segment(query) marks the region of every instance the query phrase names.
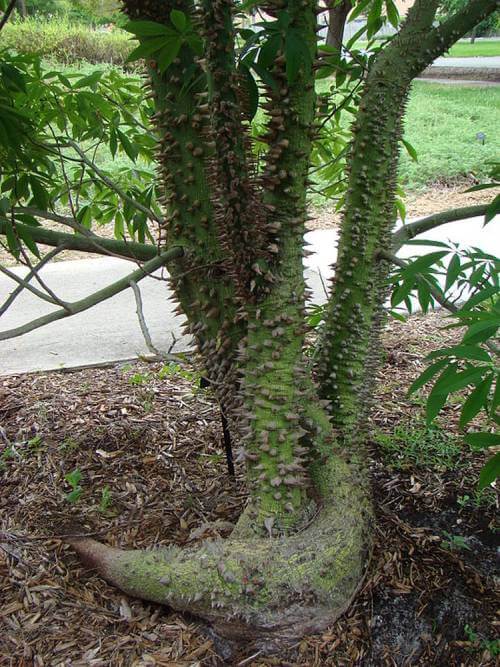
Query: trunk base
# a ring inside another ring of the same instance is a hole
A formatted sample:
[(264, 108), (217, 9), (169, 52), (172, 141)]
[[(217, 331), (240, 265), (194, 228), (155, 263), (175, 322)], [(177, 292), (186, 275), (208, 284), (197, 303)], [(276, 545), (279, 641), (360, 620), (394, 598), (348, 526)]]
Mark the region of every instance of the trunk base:
[(192, 549), (169, 548), (150, 551), (125, 551), (108, 547), (90, 539), (68, 540), (83, 560), (111, 583), (132, 596), (164, 604), (178, 611), (190, 612), (209, 622), (216, 633), (227, 640), (247, 643), (267, 653), (277, 651), (306, 635), (321, 632), (346, 610), (357, 590), (364, 575), (370, 533), (371, 509), (357, 475), (338, 460), (318, 468), (315, 482), (324, 502), (314, 520), (303, 531), (284, 537), (258, 537), (249, 531), (244, 519), (228, 540), (207, 541)]

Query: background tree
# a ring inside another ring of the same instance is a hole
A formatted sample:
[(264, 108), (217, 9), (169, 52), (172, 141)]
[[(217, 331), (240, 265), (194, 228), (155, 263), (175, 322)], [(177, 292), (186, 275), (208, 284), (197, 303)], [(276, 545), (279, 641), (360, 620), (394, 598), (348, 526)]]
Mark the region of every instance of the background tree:
[[(55, 72), (44, 78), (35, 59), (17, 56), (2, 64), (0, 135), (3, 155), (0, 229), (12, 253), (28, 262), (41, 242), (55, 247), (20, 282), (4, 309), (26, 288), (61, 307), (45, 317), (0, 335), (3, 340), (88, 308), (168, 263), (172, 284), (210, 384), (240, 444), (239, 458), (246, 462), (250, 501), (230, 538), (194, 549), (159, 552), (122, 552), (86, 539), (71, 542), (84, 559), (125, 592), (196, 613), (212, 622), (220, 634), (232, 638), (251, 638), (267, 649), (323, 627), (345, 608), (362, 578), (370, 537), (371, 515), (363, 468), (365, 427), (393, 256), (387, 250), (424, 230), (487, 208), (457, 211), (419, 223), (405, 234), (393, 235), (397, 165), (405, 102), (413, 79), (470, 28), (496, 8), (496, 1), (473, 0), (439, 26), (434, 26), (438, 0), (417, 0), (395, 38), (376, 56), (353, 62), (351, 73), (364, 82), (349, 152), (349, 173), (336, 271), (315, 355), (305, 354), (306, 291), (302, 262), (312, 141), (320, 141), (333, 109), (322, 103), (317, 117), (314, 73), (331, 74), (345, 66), (338, 53), (316, 57), (317, 3), (312, 0), (243, 3), (241, 10), (257, 6), (269, 16), (252, 31), (235, 31), (235, 6), (228, 0), (176, 0), (171, 2), (127, 0), (128, 29), (140, 42), (132, 57), (147, 59), (154, 135), (149, 126), (149, 111), (138, 116), (118, 75), (97, 73), (71, 81)], [(126, 278), (77, 303), (66, 303), (44, 290), (38, 270), (63, 247), (119, 255), (146, 262)], [(156, 137), (159, 184), (154, 184), (152, 171), (140, 166), (113, 179), (99, 168), (95, 156), (102, 141), (134, 158), (151, 156)], [(119, 238), (128, 230), (134, 241), (104, 240), (91, 230), (94, 217), (114, 219)], [(374, 34), (380, 25), (381, 2), (363, 3), (368, 8), (368, 32)], [(265, 112), (263, 132), (251, 140), (249, 123), (259, 103)], [(39, 227), (39, 218), (58, 220), (78, 234), (64, 234)], [(146, 243), (152, 222), (159, 227), (159, 244)], [(60, 215), (54, 204), (67, 204), (72, 215)], [(21, 111), (28, 98), (35, 114)]]
[(343, 44), (344, 31), (347, 18), (353, 6), (351, 0), (342, 0), (339, 2), (336, 0), (331, 0), (327, 3), (328, 9), (328, 29), (326, 43), (327, 45), (340, 50)]
[[(467, 34), (470, 38), (471, 43), (475, 42), (476, 37), (486, 36), (490, 34), (494, 34), (500, 27), (500, 13), (497, 9), (471, 29)], [(439, 16), (444, 20), (453, 13), (465, 7), (467, 3), (466, 0), (443, 0), (442, 6), (440, 9)]]

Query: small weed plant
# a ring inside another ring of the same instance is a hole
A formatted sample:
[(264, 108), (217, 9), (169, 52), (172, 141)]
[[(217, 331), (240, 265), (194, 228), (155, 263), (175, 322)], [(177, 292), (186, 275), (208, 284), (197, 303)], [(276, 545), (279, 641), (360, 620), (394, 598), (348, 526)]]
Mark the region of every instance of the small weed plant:
[(461, 452), (461, 448), (459, 439), (447, 433), (440, 428), (435, 426), (428, 427), (424, 425), (414, 426), (406, 424), (396, 425), (392, 433), (388, 434), (380, 431), (375, 434), (374, 441), (381, 450), (388, 465), (398, 470), (403, 470), (416, 466), (429, 467), (441, 471), (455, 469), (458, 465)]
[(65, 496), (67, 501), (73, 504), (78, 502), (84, 489), (80, 486), (80, 482), (82, 479), (82, 472), (78, 469), (74, 469), (73, 471), (65, 475), (65, 479), (68, 483), (72, 490)]

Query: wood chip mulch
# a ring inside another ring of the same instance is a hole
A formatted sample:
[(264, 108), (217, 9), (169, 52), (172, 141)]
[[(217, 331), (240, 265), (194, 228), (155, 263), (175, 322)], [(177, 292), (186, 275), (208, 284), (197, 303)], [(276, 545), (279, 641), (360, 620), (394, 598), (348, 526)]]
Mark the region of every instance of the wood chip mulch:
[[(197, 620), (171, 612), (168, 608), (127, 598), (82, 566), (58, 537), (73, 521), (109, 544), (130, 548), (186, 543), (229, 533), (247, 499), (241, 469), (233, 481), (226, 473), (218, 411), (209, 394), (197, 388), (197, 379), (163, 373), (159, 364), (137, 363), (106, 368), (12, 376), (0, 380), (0, 665), (12, 667), (156, 666), (185, 667), (232, 665), (382, 666), (405, 665), (494, 665), (497, 646), (492, 641), (498, 633), (494, 576), (497, 528), (493, 525), (499, 502), (492, 488), (478, 498), (475, 485), (482, 460), (462, 448), (453, 467), (392, 465), (375, 434), (370, 456), (376, 517), (375, 546), (364, 585), (347, 613), (321, 636), (307, 637), (281, 656), (250, 655), (243, 645), (224, 658), (208, 631)], [(422, 399), (405, 397), (406, 388), (422, 368), (424, 354), (457, 336), (454, 330), (442, 331), (443, 316), (435, 315), (392, 324), (385, 337), (385, 357), (373, 420), (373, 433), (391, 433), (396, 426), (421, 427)], [(452, 402), (440, 422), (451, 435), (457, 432), (458, 409)], [(67, 497), (72, 489), (65, 476), (78, 469), (81, 474), (81, 496), (72, 504)], [(462, 537), (467, 549), (446, 542), (446, 534)]]

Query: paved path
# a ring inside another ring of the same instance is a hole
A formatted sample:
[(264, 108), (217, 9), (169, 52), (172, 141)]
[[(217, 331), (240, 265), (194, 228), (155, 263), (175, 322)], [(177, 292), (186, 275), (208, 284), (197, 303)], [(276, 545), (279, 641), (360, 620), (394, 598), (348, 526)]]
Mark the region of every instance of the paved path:
[[(0, 375), (38, 370), (47, 370), (129, 359), (148, 353), (137, 319), (133, 294), (129, 289), (90, 310), (54, 323), (18, 338), (1, 342)], [(43, 279), (65, 300), (76, 300), (118, 279), (134, 269), (134, 265), (129, 262), (112, 258), (99, 258), (56, 263), (43, 268)], [(174, 350), (186, 349), (190, 341), (180, 336), (180, 318), (173, 314), (166, 284), (152, 278), (147, 278), (139, 283), (143, 297), (145, 318), (154, 343), (159, 349), (167, 350), (172, 342), (172, 333), (180, 338)], [(330, 264), (335, 261), (337, 234), (335, 230), (319, 230), (308, 233), (306, 238), (315, 254), (306, 261), (306, 277), (313, 290), (312, 303), (322, 303), (326, 299), (319, 273), (325, 280), (332, 274)], [(426, 238), (445, 240), (451, 237), (465, 245), (477, 245), (493, 252), (500, 247), (500, 217), (483, 229), (481, 218), (449, 224), (426, 234)], [(48, 312), (54, 307), (28, 293), (24, 293), (0, 320), (0, 330), (7, 330)], [(4, 277), (0, 277), (0, 304), (12, 290), (13, 283)], [(413, 246), (402, 251), (402, 256), (430, 251), (427, 246)]]
[(473, 56), (471, 57), (440, 57), (435, 60), (432, 66), (456, 68), (477, 68), (481, 69), (500, 68), (500, 56)]

